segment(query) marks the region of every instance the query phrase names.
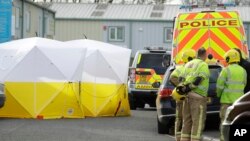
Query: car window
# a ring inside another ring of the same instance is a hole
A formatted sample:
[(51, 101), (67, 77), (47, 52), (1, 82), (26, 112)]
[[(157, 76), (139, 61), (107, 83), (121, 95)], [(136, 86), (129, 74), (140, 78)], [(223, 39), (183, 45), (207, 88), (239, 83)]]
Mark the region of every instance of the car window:
[(170, 81), (170, 77), (171, 73), (175, 70), (173, 69), (172, 69), (168, 71), (165, 77), (164, 77), (166, 81), (165, 82), (165, 86), (173, 86), (171, 82)]
[[(163, 56), (166, 54), (161, 53), (163, 54), (155, 53), (151, 53), (149, 54), (141, 54), (141, 57), (139, 62), (136, 67), (139, 68), (151, 68), (155, 67), (156, 68), (163, 67)], [(169, 64), (170, 62), (170, 54), (169, 56)]]
[[(211, 67), (209, 68), (210, 74), (209, 83), (216, 83), (216, 82), (221, 70), (221, 67)], [(163, 78), (167, 79), (165, 82), (165, 86), (173, 86), (171, 82), (170, 81), (170, 77), (171, 73), (175, 70), (173, 69), (168, 71), (170, 72), (168, 74), (170, 75), (165, 75), (165, 77)]]
[(210, 70), (210, 76), (209, 83), (216, 83), (216, 82), (221, 70), (221, 68), (212, 68), (208, 69)]

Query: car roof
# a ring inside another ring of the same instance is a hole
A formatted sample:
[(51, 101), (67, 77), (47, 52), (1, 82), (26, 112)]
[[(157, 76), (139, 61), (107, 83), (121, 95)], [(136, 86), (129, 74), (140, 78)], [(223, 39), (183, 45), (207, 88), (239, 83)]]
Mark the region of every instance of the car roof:
[[(219, 64), (208, 64), (209, 68), (220, 67), (222, 68), (223, 66)], [(180, 64), (174, 64), (170, 66), (169, 65), (169, 69), (175, 69), (177, 67), (175, 66), (180, 66)]]
[[(180, 66), (178, 63), (177, 65), (173, 65), (169, 66), (165, 73), (164, 78), (166, 77), (169, 72), (174, 70), (176, 67), (176, 66)], [(222, 65), (212, 64), (213, 65), (210, 64), (208, 65), (210, 69), (213, 68), (223, 68), (223, 66)]]
[[(173, 87), (172, 85), (167, 85), (169, 84), (165, 82), (168, 81), (169, 81), (170, 77), (169, 76), (171, 71), (172, 71), (177, 67), (175, 66), (179, 66), (179, 64), (175, 65), (173, 65), (169, 66), (166, 72), (165, 71), (164, 80), (163, 78), (165, 85), (164, 83), (164, 87), (167, 87), (165, 86), (170, 87), (168, 86)], [(222, 68), (223, 66), (222, 65), (212, 64), (213, 65), (210, 64), (208, 65), (210, 69), (213, 68)]]
[(159, 54), (163, 53), (161, 54), (167, 54), (171, 55), (171, 51), (157, 50), (150, 50), (152, 51), (148, 50), (138, 50), (137, 52), (142, 54), (151, 53), (161, 53)]

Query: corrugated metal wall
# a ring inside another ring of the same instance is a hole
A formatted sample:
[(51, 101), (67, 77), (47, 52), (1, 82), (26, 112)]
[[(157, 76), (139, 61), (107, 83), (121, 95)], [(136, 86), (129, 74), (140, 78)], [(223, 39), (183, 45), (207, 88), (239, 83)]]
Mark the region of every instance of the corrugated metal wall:
[[(120, 46), (132, 49), (132, 56), (134, 56), (137, 50), (142, 49), (147, 46), (158, 46), (171, 48), (171, 41), (167, 43), (164, 39), (164, 28), (167, 27), (172, 28), (172, 22), (152, 22), (144, 21), (146, 22), (132, 21), (107, 21), (95, 20), (91, 21), (77, 20), (56, 20), (56, 35), (55, 39), (65, 41), (84, 38), (84, 34), (90, 39), (102, 41)], [(124, 27), (124, 41), (110, 41), (108, 35), (109, 37), (109, 30), (108, 32), (109, 27)]]
[(55, 39), (63, 41), (73, 40), (78, 39), (82, 39), (84, 38), (84, 34), (86, 35), (88, 39), (103, 41), (103, 32), (102, 22), (98, 21), (93, 21), (75, 20), (56, 20), (56, 28)]
[[(90, 39), (102, 41), (113, 44), (132, 49), (132, 57), (134, 57), (136, 51), (142, 49), (147, 46), (159, 46), (166, 47), (170, 49), (172, 45), (171, 41), (167, 42), (164, 39), (165, 35), (164, 30), (165, 27), (172, 28), (173, 25), (172, 22), (152, 21), (112, 21), (92, 20), (88, 21), (84, 20), (56, 20), (56, 40), (66, 41), (71, 40), (80, 39), (84, 38), (84, 34)], [(108, 28), (111, 26), (121, 26), (125, 28), (124, 41), (110, 41), (108, 37)], [(248, 36), (248, 45), (250, 40), (249, 36), (250, 29), (247, 28), (246, 33)], [(249, 24), (244, 24), (247, 26), (244, 26), (249, 28)]]
[(47, 38), (54, 38), (55, 34), (55, 22), (54, 15), (51, 13), (47, 11), (44, 11), (44, 22), (43, 20), (44, 24), (44, 32), (43, 30), (44, 34), (44, 37)]
[(166, 47), (170, 48), (171, 46), (171, 42), (166, 42), (164, 39), (165, 35), (164, 34), (164, 28), (167, 27), (171, 28), (172, 27), (172, 23), (168, 22), (133, 22), (132, 25), (132, 47), (133, 51), (132, 52), (132, 56), (134, 56), (137, 50), (143, 49), (144, 47), (149, 46), (155, 46)]
[[(103, 35), (104, 39), (103, 41), (132, 49), (132, 56), (134, 56), (137, 50), (140, 50), (147, 46), (152, 46), (171, 47), (171, 42), (166, 42), (164, 39), (165, 35), (164, 34), (164, 28), (167, 27), (171, 28), (173, 23), (169, 22), (150, 22), (144, 21), (146, 22), (132, 21), (119, 21), (121, 22), (115, 21), (111, 21), (109, 22), (104, 22), (103, 26), (107, 27), (107, 29), (105, 30)], [(125, 40), (122, 42), (113, 41), (113, 42), (108, 40), (108, 28), (110, 26), (121, 26), (125, 27)]]

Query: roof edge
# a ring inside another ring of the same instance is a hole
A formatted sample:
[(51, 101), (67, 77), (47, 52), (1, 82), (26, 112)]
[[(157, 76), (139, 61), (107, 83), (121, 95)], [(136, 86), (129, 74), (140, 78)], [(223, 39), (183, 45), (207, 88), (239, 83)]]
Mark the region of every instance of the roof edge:
[(44, 9), (53, 13), (55, 13), (57, 12), (53, 10), (44, 6), (41, 4), (28, 0), (22, 0), (25, 1), (25, 2), (38, 7)]
[(174, 20), (162, 19), (111, 19), (101, 18), (97, 19), (93, 18), (54, 18), (57, 20), (81, 20), (96, 21), (129, 21), (127, 22), (131, 21), (146, 22), (144, 21), (151, 22), (157, 22), (155, 21), (160, 22), (167, 22), (172, 21)]

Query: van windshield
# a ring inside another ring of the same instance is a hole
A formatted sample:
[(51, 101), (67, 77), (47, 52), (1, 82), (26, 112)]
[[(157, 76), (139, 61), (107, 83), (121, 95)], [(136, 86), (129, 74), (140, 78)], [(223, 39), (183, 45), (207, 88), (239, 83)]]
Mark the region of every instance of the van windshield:
[(141, 57), (139, 62), (138, 60), (137, 68), (157, 68), (162, 67), (160, 68), (168, 67), (170, 64), (170, 59), (171, 59), (170, 55), (157, 53), (151, 53), (149, 54), (141, 54)]

